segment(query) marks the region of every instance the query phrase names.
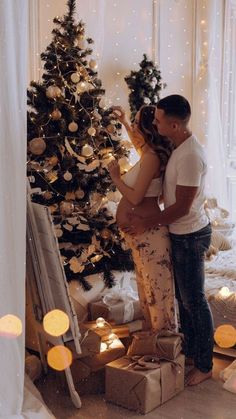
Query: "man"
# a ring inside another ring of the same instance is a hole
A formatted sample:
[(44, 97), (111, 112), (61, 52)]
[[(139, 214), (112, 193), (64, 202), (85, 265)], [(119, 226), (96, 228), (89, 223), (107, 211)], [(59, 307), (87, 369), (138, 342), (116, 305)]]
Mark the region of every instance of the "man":
[(210, 244), (211, 234), (211, 227), (204, 209), (204, 188), (207, 166), (203, 148), (189, 129), (188, 125), (191, 114), (191, 109), (187, 100), (179, 95), (171, 95), (159, 100), (155, 115), (155, 123), (161, 135), (169, 137), (176, 146), (167, 164), (163, 188), (164, 196), (164, 210), (151, 219), (141, 219), (131, 214), (130, 226), (122, 227), (125, 231), (131, 234), (136, 234), (148, 228), (161, 225), (169, 225), (170, 236), (172, 247), (173, 266), (176, 286), (176, 294), (179, 306), (181, 328), (184, 335), (184, 349), (186, 357), (193, 361), (194, 367), (188, 375), (187, 380), (188, 385), (195, 385), (211, 377), (212, 373), (213, 343), (213, 329), (212, 316), (204, 292), (204, 255)]

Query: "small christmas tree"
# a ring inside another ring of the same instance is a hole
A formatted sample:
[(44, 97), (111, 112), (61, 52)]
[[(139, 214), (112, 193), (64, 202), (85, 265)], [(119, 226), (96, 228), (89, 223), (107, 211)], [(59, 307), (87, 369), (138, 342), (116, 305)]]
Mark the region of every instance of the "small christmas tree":
[(131, 113), (130, 121), (133, 122), (135, 115), (141, 106), (151, 104), (155, 105), (159, 100), (159, 93), (166, 85), (162, 83), (162, 80), (160, 70), (154, 65), (153, 61), (148, 60), (146, 54), (143, 54), (143, 59), (140, 64), (140, 71), (131, 71), (130, 75), (126, 76), (125, 80), (130, 90), (129, 98), (129, 102)]
[(78, 279), (85, 288), (91, 288), (85, 276), (103, 271), (106, 285), (113, 286), (113, 276), (110, 270), (132, 270), (133, 266), (129, 251), (125, 251), (121, 245), (121, 241), (115, 221), (107, 206), (109, 201), (118, 201), (119, 197), (107, 170), (107, 165), (114, 156), (125, 170), (128, 163), (128, 152), (120, 138), (121, 126), (107, 103), (101, 82), (97, 77), (97, 61), (91, 56), (93, 39), (85, 37), (84, 22), (76, 23), (74, 17), (76, 0), (67, 0), (68, 13), (62, 18), (54, 18), (55, 27), (52, 32), (52, 41), (40, 58), (45, 62), (42, 82), (31, 82), (31, 87), (28, 91), (28, 175), (33, 191), (32, 197), (33, 201), (50, 207), (54, 222), (67, 280)]

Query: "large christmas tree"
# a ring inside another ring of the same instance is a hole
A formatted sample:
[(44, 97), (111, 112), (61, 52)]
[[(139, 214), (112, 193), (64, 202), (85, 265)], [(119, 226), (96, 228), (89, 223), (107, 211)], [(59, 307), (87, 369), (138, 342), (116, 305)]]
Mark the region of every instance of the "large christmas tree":
[(137, 71), (132, 71), (129, 75), (124, 78), (126, 82), (130, 91), (129, 98), (129, 102), (131, 114), (130, 118), (131, 122), (134, 120), (135, 115), (141, 106), (151, 104), (156, 105), (160, 98), (159, 94), (162, 89), (167, 86), (162, 83), (162, 79), (160, 70), (157, 67), (152, 61), (148, 59), (146, 54), (143, 54), (143, 59), (139, 65), (140, 69)]
[(52, 41), (40, 58), (45, 62), (42, 82), (31, 82), (31, 87), (28, 91), (28, 175), (33, 191), (32, 197), (33, 201), (50, 207), (54, 222), (67, 280), (78, 279), (85, 288), (91, 287), (85, 278), (88, 275), (104, 271), (104, 282), (110, 287), (113, 283), (112, 270), (129, 270), (133, 268), (130, 252), (123, 249), (115, 221), (108, 207), (109, 201), (117, 201), (119, 197), (107, 170), (107, 165), (113, 156), (119, 160), (121, 167), (126, 168), (128, 152), (120, 138), (121, 126), (107, 104), (101, 82), (97, 77), (97, 61), (91, 56), (93, 39), (85, 37), (85, 29), (83, 21), (75, 22), (75, 0), (67, 0), (68, 13), (62, 18), (54, 18), (55, 27), (52, 32)]

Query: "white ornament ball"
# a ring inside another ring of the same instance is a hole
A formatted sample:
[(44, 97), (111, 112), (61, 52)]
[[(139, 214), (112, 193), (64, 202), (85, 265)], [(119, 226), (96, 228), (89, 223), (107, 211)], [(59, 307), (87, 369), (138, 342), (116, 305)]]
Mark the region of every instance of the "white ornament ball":
[(83, 81), (81, 83), (80, 81), (77, 85), (77, 92), (79, 93), (83, 92), (87, 90), (87, 83)]
[(32, 154), (37, 155), (42, 155), (46, 148), (46, 144), (43, 138), (33, 138), (29, 143), (29, 150), (30, 150)]
[(94, 127), (90, 127), (87, 131), (90, 136), (95, 136), (96, 134), (96, 129)]
[(60, 88), (58, 86), (52, 85), (50, 86), (46, 89), (46, 96), (51, 99), (54, 99), (61, 96), (62, 92)]
[(150, 82), (150, 86), (154, 89), (156, 87), (156, 83), (152, 81)]
[(76, 132), (78, 129), (78, 124), (76, 122), (72, 121), (68, 126), (69, 131), (72, 132)]
[(78, 73), (73, 73), (71, 76), (71, 81), (76, 84), (80, 81), (80, 74)]
[(157, 83), (157, 78), (155, 77), (153, 77), (151, 81), (155, 83), (156, 85)]
[(154, 103), (157, 103), (158, 101), (158, 97), (155, 95), (153, 98)]
[(58, 110), (60, 109), (55, 109), (51, 114), (52, 119), (54, 120), (58, 120), (60, 119), (62, 115), (60, 111)]
[(96, 60), (95, 59), (91, 59), (89, 62), (89, 66), (92, 70), (96, 70), (98, 68), (98, 64)]
[(63, 176), (66, 181), (70, 181), (72, 178), (72, 174), (68, 171), (66, 171)]
[(144, 102), (147, 106), (148, 105), (151, 103), (151, 100), (147, 97), (144, 98)]
[(82, 156), (87, 157), (91, 157), (93, 154), (93, 149), (89, 144), (88, 146), (87, 144), (83, 146), (81, 152)]

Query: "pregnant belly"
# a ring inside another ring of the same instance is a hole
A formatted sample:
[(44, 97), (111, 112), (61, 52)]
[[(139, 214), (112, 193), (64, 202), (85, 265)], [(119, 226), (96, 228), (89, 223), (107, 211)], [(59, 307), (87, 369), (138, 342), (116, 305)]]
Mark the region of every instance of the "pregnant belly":
[(130, 214), (135, 214), (142, 217), (151, 217), (156, 215), (160, 210), (156, 197), (152, 197), (144, 198), (143, 200), (139, 205), (135, 206), (133, 205), (123, 197), (122, 198), (117, 208), (116, 216), (116, 220), (118, 224), (124, 224), (129, 223), (130, 218)]

